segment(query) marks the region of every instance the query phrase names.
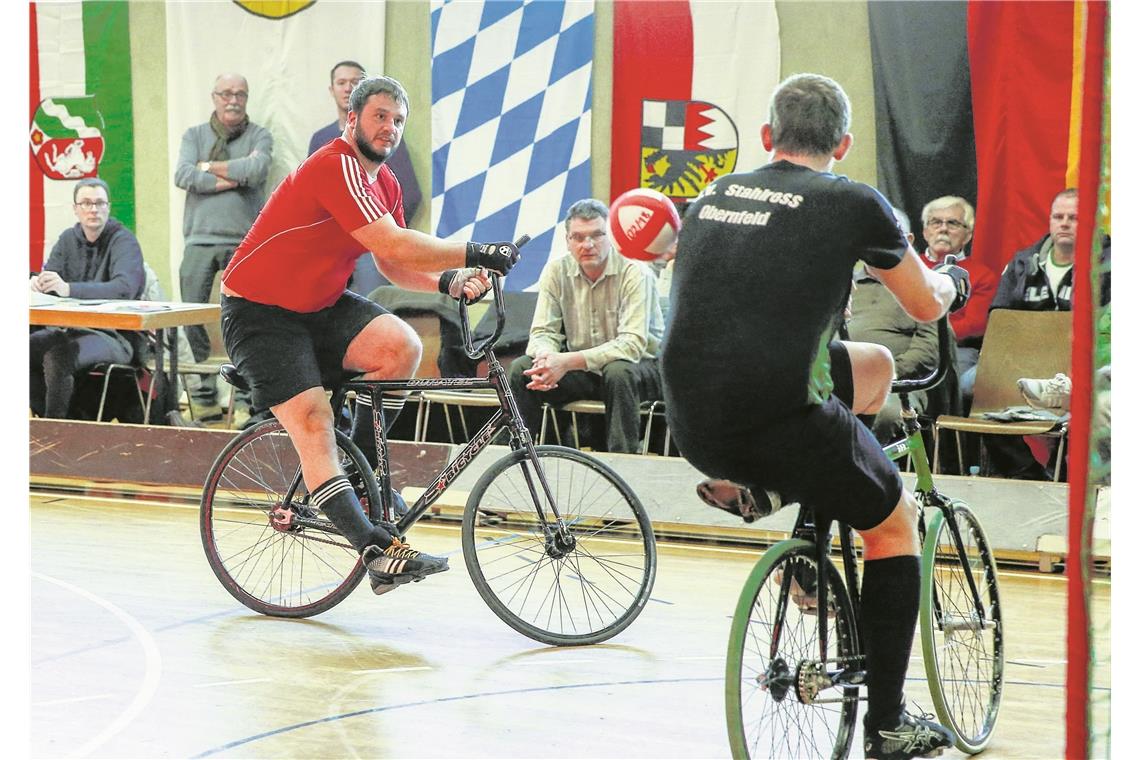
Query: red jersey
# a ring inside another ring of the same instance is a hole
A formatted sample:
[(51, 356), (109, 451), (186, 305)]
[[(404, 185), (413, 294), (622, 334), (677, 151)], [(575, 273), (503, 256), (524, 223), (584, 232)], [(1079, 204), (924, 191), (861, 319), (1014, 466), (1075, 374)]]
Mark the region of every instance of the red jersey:
[(299, 312), (312, 312), (331, 306), (341, 296), (361, 251), (361, 244), (349, 233), (392, 213), (395, 223), (405, 227), (401, 188), (390, 168), (382, 164), (375, 180), (371, 182), (356, 155), (345, 139), (335, 139), (316, 151), (276, 187), (223, 273), (224, 284), (246, 299)]

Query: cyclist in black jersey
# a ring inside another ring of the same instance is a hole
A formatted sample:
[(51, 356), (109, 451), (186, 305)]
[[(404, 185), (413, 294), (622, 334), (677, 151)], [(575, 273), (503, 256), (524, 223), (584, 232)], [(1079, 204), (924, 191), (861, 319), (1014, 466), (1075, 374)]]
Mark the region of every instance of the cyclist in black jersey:
[[(742, 484), (742, 495), (770, 488), (786, 500), (811, 504), (822, 516), (843, 520), (860, 532), (864, 543), (863, 630), (866, 641), (868, 709), (864, 720), (866, 757), (909, 758), (936, 752), (953, 742), (948, 729), (905, 711), (903, 688), (919, 606), (918, 505), (868, 429), (853, 413), (874, 415), (886, 399), (893, 376), (893, 362), (887, 349), (869, 344), (829, 342), (847, 300), (854, 266), (861, 259), (914, 319), (927, 323), (964, 304), (969, 292), (968, 274), (956, 266), (927, 270), (900, 231), (889, 204), (875, 189), (829, 171), (851, 148), (849, 99), (837, 82), (816, 74), (800, 74), (783, 81), (772, 96), (769, 121), (760, 132), (772, 162), (754, 171), (723, 176), (708, 186), (686, 212), (675, 262), (670, 325), (663, 350), (662, 367), (668, 422), (682, 455), (706, 475)], [(807, 469), (801, 465), (809, 456), (827, 467)], [(842, 402), (833, 388), (848, 385)]]

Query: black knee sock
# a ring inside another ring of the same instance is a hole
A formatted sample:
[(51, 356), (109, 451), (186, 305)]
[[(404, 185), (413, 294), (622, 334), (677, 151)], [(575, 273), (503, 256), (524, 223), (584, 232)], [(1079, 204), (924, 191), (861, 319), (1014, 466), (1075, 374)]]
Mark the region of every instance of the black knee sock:
[(338, 529), (358, 552), (363, 552), (368, 545), (376, 545), (383, 549), (388, 547), (392, 542), (392, 536), (384, 529), (371, 523), (365, 513), (347, 477), (341, 475), (331, 478), (312, 492), (311, 504), (319, 508)]
[(861, 594), (862, 602), (862, 629), (866, 659), (868, 704), (864, 726), (877, 727), (899, 710), (903, 703), (903, 690), (919, 608), (920, 565), (918, 556), (898, 556), (865, 562)]
[[(373, 420), (373, 410), (371, 398), (366, 394), (360, 394), (356, 399), (351, 432), (352, 441), (361, 449), (371, 467), (375, 469), (377, 465), (377, 453)], [(383, 428), (385, 435), (389, 433), (405, 404), (406, 396), (382, 394)]]

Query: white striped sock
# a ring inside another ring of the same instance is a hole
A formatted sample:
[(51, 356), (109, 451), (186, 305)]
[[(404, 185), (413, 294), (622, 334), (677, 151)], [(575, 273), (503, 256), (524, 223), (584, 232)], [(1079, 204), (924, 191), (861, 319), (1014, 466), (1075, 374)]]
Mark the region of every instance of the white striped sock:
[(323, 509), (323, 505), (330, 499), (343, 492), (347, 491), (352, 492), (352, 486), (347, 477), (343, 476), (336, 476), (320, 486), (312, 493), (311, 504), (319, 509)]

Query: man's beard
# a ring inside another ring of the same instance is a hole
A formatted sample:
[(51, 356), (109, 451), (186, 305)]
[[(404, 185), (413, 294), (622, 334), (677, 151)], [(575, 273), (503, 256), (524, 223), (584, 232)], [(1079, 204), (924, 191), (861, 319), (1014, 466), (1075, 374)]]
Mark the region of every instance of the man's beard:
[(391, 154), (382, 154), (372, 148), (369, 142), (365, 141), (358, 132), (355, 138), (356, 146), (361, 153), (368, 159), (379, 164), (383, 164)]

